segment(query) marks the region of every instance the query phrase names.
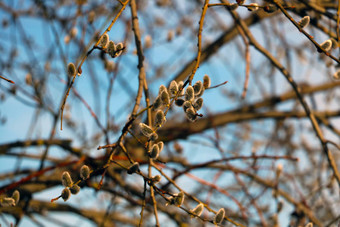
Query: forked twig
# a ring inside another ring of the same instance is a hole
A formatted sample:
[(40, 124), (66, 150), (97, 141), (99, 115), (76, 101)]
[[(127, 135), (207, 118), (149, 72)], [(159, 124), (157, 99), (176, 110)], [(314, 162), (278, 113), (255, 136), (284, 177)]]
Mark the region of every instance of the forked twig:
[(74, 83), (76, 76), (79, 75), (79, 77), (82, 73), (82, 66), (85, 61), (89, 55), (93, 52), (94, 49), (96, 49), (100, 41), (100, 38), (110, 31), (112, 27), (119, 17), (124, 10), (127, 5), (130, 1), (131, 0), (126, 0), (126, 2), (122, 3), (120, 0), (120, 2), (122, 5), (122, 7), (117, 14), (108, 27), (93, 46), (85, 55), (82, 59), (80, 63), (77, 68), (77, 72), (72, 78), (69, 85), (63, 100), (60, 108), (61, 114), (61, 125), (60, 129), (62, 130), (63, 116), (63, 114), (68, 95)]

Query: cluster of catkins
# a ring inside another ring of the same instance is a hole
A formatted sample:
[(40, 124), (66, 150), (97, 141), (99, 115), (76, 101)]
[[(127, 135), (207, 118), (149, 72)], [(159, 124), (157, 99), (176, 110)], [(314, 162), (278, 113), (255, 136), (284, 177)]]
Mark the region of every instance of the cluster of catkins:
[[(210, 87), (210, 76), (205, 75), (203, 81), (197, 81), (193, 86), (189, 85), (186, 89), (183, 88), (184, 84), (183, 81), (178, 82), (172, 81), (168, 89), (163, 85), (160, 86), (157, 98), (155, 100), (152, 107), (156, 112), (154, 120), (154, 128), (143, 123), (139, 124), (141, 132), (149, 141), (154, 143), (148, 152), (148, 156), (152, 159), (157, 159), (165, 144), (162, 141), (154, 142), (159, 138), (156, 132), (166, 120), (162, 107), (170, 107), (171, 101), (174, 100), (175, 104), (182, 107), (187, 117), (190, 121), (195, 121), (198, 115), (197, 111), (201, 109), (203, 102), (202, 96), (205, 90)], [(169, 197), (166, 205), (174, 205), (179, 207), (183, 204), (185, 196), (183, 191), (180, 192)], [(213, 223), (217, 225), (221, 224), (225, 216), (225, 212), (222, 207), (214, 216)], [(204, 203), (199, 203), (196, 207), (190, 210), (192, 217), (199, 217), (202, 213), (204, 209)], [(139, 170), (138, 162), (136, 162), (128, 168), (128, 173), (131, 174)], [(161, 178), (160, 174), (150, 178), (150, 182), (154, 184), (159, 182)]]
[[(333, 38), (330, 38), (324, 41), (325, 42), (320, 43), (320, 46), (324, 51), (329, 52), (333, 49), (337, 49), (339, 47), (339, 43)], [(298, 23), (298, 25), (302, 28), (303, 28), (307, 27), (310, 22), (310, 17), (308, 16), (304, 16)], [(340, 69), (338, 69), (333, 75), (333, 79), (340, 79)], [(322, 52), (323, 51), (318, 49), (318, 52)]]
[[(327, 52), (328, 52), (332, 49), (337, 49), (339, 45), (337, 41), (333, 38), (330, 38), (320, 44), (321, 48), (322, 48)], [(309, 25), (310, 21), (310, 17), (308, 16), (304, 16), (299, 22), (298, 20), (298, 24), (301, 28), (301, 29), (305, 28)], [(319, 51), (320, 53), (320, 50)]]
[[(120, 56), (125, 48), (123, 44), (124, 43), (121, 43), (115, 44), (113, 41), (109, 40), (109, 36), (106, 32), (100, 39), (99, 43), (99, 47), (106, 53), (108, 54), (113, 58)], [(75, 76), (77, 73), (76, 67), (75, 66), (72, 62), (68, 64), (67, 69), (67, 74), (70, 78)], [(113, 67), (112, 63), (108, 62), (106, 64), (106, 68), (110, 71), (111, 69), (111, 72)]]
[[(183, 81), (178, 82), (172, 81), (168, 89), (163, 85), (160, 86), (157, 98), (155, 100), (152, 107), (154, 111), (156, 111), (154, 122), (154, 127), (151, 127), (143, 123), (140, 123), (140, 128), (143, 135), (147, 137), (149, 141), (153, 142), (158, 139), (157, 130), (166, 120), (162, 107), (169, 107), (173, 98), (176, 106), (182, 106), (187, 118), (191, 121), (195, 121), (198, 115), (196, 111), (200, 110), (203, 104), (203, 100), (201, 97), (205, 90), (210, 87), (210, 76), (205, 75), (203, 81), (197, 81), (193, 86), (189, 85), (186, 89), (183, 88), (184, 84)], [(180, 191), (179, 193), (169, 197), (166, 205), (174, 205), (179, 207), (183, 204), (184, 198), (184, 192)], [(157, 159), (161, 150), (162, 150), (164, 145), (162, 141), (153, 144), (151, 148), (148, 152), (149, 157), (153, 159)], [(223, 222), (225, 212), (222, 207), (214, 216), (213, 223), (217, 225)], [(204, 209), (203, 203), (199, 203), (195, 208), (190, 210), (192, 217), (199, 217), (202, 213)], [(135, 163), (128, 168), (128, 173), (130, 173), (138, 170), (138, 163)], [(151, 182), (155, 183), (160, 181), (161, 177), (158, 175), (152, 177)]]
[[(76, 194), (80, 191), (80, 187), (76, 184), (74, 184), (69, 172), (65, 171), (66, 172), (63, 172), (61, 179), (63, 186), (65, 186), (65, 187), (62, 192), (60, 197), (65, 201), (67, 201), (69, 198), (71, 194)], [(87, 165), (83, 165), (80, 170), (80, 177), (84, 180), (88, 179), (90, 175), (90, 170), (88, 166)]]
[[(203, 98), (201, 98), (205, 90), (210, 87), (210, 77), (206, 74), (203, 79), (203, 84), (202, 81), (197, 81), (193, 86), (189, 85), (184, 91), (183, 84), (184, 84), (182, 80), (178, 84), (175, 80), (170, 83), (169, 89), (167, 89), (162, 85), (160, 86), (158, 95), (153, 104), (153, 109), (157, 110), (156, 115), (155, 125), (163, 123), (165, 118), (160, 118), (161, 116), (159, 108), (163, 106), (170, 106), (170, 99), (175, 99), (175, 104), (178, 106), (183, 106), (184, 112), (186, 113), (186, 117), (191, 121), (195, 121), (197, 118), (197, 112), (203, 105)], [(159, 119), (157, 116), (158, 113)]]
[(18, 190), (15, 190), (12, 195), (11, 197), (6, 197), (0, 198), (0, 205), (1, 207), (5, 207), (14, 206), (18, 204), (20, 198), (20, 194)]
[[(220, 225), (224, 219), (225, 215), (225, 211), (224, 208), (220, 208), (216, 213), (212, 221), (216, 225)], [(194, 217), (199, 217), (202, 213), (204, 209), (204, 205), (203, 203), (199, 203), (195, 208), (190, 210), (191, 214), (192, 219)]]
[(121, 55), (125, 47), (124, 47), (123, 43), (120, 43), (116, 44), (111, 40), (109, 40), (109, 36), (106, 32), (100, 39), (99, 41), (99, 45), (102, 49), (104, 51), (108, 54), (113, 58), (115, 58)]
[[(195, 121), (198, 115), (196, 111), (200, 110), (203, 104), (203, 100), (201, 97), (205, 90), (210, 87), (210, 78), (208, 75), (204, 75), (203, 81), (197, 81), (193, 86), (189, 85), (184, 92), (183, 84), (184, 85), (183, 81), (177, 83), (176, 81), (172, 81), (168, 89), (163, 85), (160, 86), (157, 98), (155, 100), (152, 106), (153, 110), (156, 111), (154, 121), (154, 127), (149, 126), (143, 123), (139, 124), (142, 134), (147, 137), (149, 141), (153, 142), (158, 139), (157, 129), (163, 125), (166, 120), (165, 116), (164, 111), (161, 107), (170, 107), (171, 100), (175, 99), (175, 104), (178, 106), (182, 106), (187, 118), (191, 121)], [(148, 152), (150, 158), (157, 159), (159, 154), (163, 148), (163, 142), (161, 141), (152, 145), (152, 149)]]
[(172, 94), (172, 91), (176, 91), (175, 93), (177, 96), (177, 92), (181, 91), (180, 97), (175, 99), (175, 104), (178, 106), (182, 106), (187, 118), (191, 121), (195, 121), (196, 120), (198, 115), (196, 111), (200, 110), (203, 105), (203, 98), (201, 97), (206, 89), (210, 87), (210, 77), (206, 74), (203, 79), (203, 83), (202, 81), (197, 81), (193, 86), (189, 85), (186, 89), (185, 91), (181, 87), (182, 83), (179, 83), (179, 87), (176, 82), (177, 81), (172, 81), (169, 89)]
[[(169, 205), (174, 205), (179, 207), (183, 204), (184, 200), (184, 192), (182, 191), (177, 194), (175, 194), (172, 196), (168, 198), (168, 203), (167, 201), (166, 206)], [(220, 208), (222, 209), (219, 209), (212, 220), (215, 225), (217, 225), (221, 224), (225, 216), (225, 212), (224, 208)], [(199, 217), (202, 213), (204, 209), (204, 205), (203, 203), (199, 203), (195, 208), (191, 209), (190, 210), (192, 219), (194, 217)]]
[[(329, 52), (333, 49), (337, 49), (339, 47), (339, 43), (333, 38), (330, 38), (321, 43), (320, 46), (322, 48), (327, 52)], [(304, 28), (308, 26), (310, 22), (310, 17), (308, 16), (304, 16), (298, 23), (298, 25), (302, 28)], [(333, 75), (333, 79), (340, 79), (340, 69), (338, 69)], [(318, 52), (321, 52), (321, 50), (318, 50)]]
[(278, 10), (277, 6), (273, 4), (266, 4), (263, 6), (261, 6), (257, 3), (253, 3), (245, 4), (245, 0), (236, 0), (236, 3), (230, 3), (228, 6), (229, 9), (231, 10), (235, 10), (240, 6), (246, 7), (248, 10), (249, 11), (256, 11), (260, 9), (258, 8), (262, 8), (265, 12), (270, 13), (272, 13)]

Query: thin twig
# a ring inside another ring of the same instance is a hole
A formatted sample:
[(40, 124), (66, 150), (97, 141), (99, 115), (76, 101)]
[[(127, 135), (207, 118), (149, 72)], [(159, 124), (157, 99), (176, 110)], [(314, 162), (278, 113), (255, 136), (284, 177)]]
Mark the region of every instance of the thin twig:
[(133, 164), (134, 163), (127, 150), (122, 142), (121, 141), (119, 145), (120, 147), (123, 151), (123, 152), (126, 156), (131, 164)]
[(187, 165), (185, 170), (184, 170), (180, 172), (177, 171), (175, 175), (172, 178), (174, 181), (179, 177), (195, 169), (206, 168), (218, 163), (223, 162), (227, 163), (231, 161), (245, 160), (252, 159), (256, 160), (261, 159), (277, 160), (282, 159), (289, 161), (295, 161), (295, 162), (299, 161), (299, 159), (295, 157), (287, 156), (279, 156), (261, 155), (253, 155), (249, 156), (238, 156), (226, 158), (219, 159), (213, 160), (206, 162), (198, 164), (192, 165)]
[[(237, 36), (239, 35), (239, 33), (237, 29), (237, 25), (235, 24), (225, 31), (212, 43), (204, 48), (201, 53), (200, 62), (201, 63), (206, 61), (211, 57), (224, 45), (232, 40)], [(196, 57), (195, 57), (188, 62), (179, 72), (179, 73), (174, 76), (173, 80), (180, 81), (185, 81), (187, 77), (191, 72), (193, 67), (195, 67), (196, 61)], [(266, 13), (256, 14), (252, 14), (244, 20), (247, 26), (251, 26), (259, 23), (263, 20), (274, 16), (278, 14), (276, 12), (270, 14)]]
[(202, 32), (203, 28), (204, 20), (206, 13), (206, 12), (208, 8), (209, 0), (205, 0), (204, 7), (203, 5), (201, 17), (199, 23), (199, 28), (197, 36), (198, 37), (198, 41), (197, 48), (198, 46), (198, 51), (196, 59), (196, 63), (193, 69), (189, 78), (189, 84), (191, 84), (191, 80), (192, 81), (195, 74), (199, 66), (200, 62), (201, 53), (202, 45), (201, 46), (202, 40)]
[(224, 81), (226, 82), (223, 82), (214, 86), (210, 86), (210, 87), (206, 89), (208, 90), (209, 89), (213, 89), (224, 85), (228, 83), (228, 81)]
[(44, 174), (49, 171), (59, 168), (66, 167), (64, 166), (69, 166), (78, 162), (78, 160), (74, 160), (76, 161), (70, 161), (61, 163), (54, 166), (51, 166), (41, 170), (33, 173), (25, 177), (24, 177), (18, 181), (15, 182), (8, 185), (2, 186), (0, 189), (0, 195), (12, 189), (17, 188), (21, 185), (31, 180)]
[[(143, 86), (146, 101), (146, 105), (149, 107), (149, 100), (148, 87), (146, 79), (146, 77), (144, 65), (144, 57), (142, 45), (138, 19), (136, 3), (135, 0), (131, 0), (130, 4), (131, 8), (132, 23), (132, 27), (134, 34), (137, 51), (138, 58), (139, 80), (139, 87)], [(151, 184), (150, 187), (150, 193), (153, 203), (155, 220), (156, 222), (156, 226), (160, 226), (159, 220), (158, 218), (157, 203), (154, 194), (153, 186)], [(147, 107), (148, 125), (152, 126), (151, 113), (151, 109)], [(151, 178), (152, 174), (151, 169), (152, 159), (149, 158), (148, 177)], [(149, 148), (150, 150), (152, 144), (150, 142), (149, 144)], [(141, 94), (140, 97), (142, 96)], [(141, 218), (142, 220), (142, 215)]]
[(339, 64), (340, 64), (340, 60), (328, 52), (323, 48), (321, 47), (319, 43), (314, 40), (314, 37), (309, 34), (302, 28), (301, 27), (292, 17), (282, 5), (276, 0), (272, 0), (280, 9), (287, 18), (293, 23), (295, 27), (311, 41), (315, 46), (318, 52), (322, 52), (324, 53)]
[(0, 78), (10, 83), (15, 84), (15, 82), (4, 77), (0, 75)]
[(97, 149), (97, 150), (109, 148), (114, 148), (118, 146), (117, 143), (113, 143), (115, 144), (110, 144), (102, 146), (99, 146)]
[[(186, 192), (180, 188), (176, 182), (165, 174), (162, 170), (162, 169), (155, 165), (152, 166), (157, 169), (160, 173), (162, 175), (172, 184), (180, 191), (183, 191), (185, 195), (189, 197), (198, 203), (200, 203), (204, 204), (206, 209), (211, 212), (216, 213), (216, 211), (215, 211), (209, 207), (209, 206), (205, 204), (197, 198), (189, 193)], [(225, 215), (225, 219), (229, 222), (235, 225), (235, 226), (239, 226), (244, 227), (243, 225), (234, 221), (226, 216)], [(182, 206), (181, 209), (185, 210), (186, 211)], [(190, 211), (189, 213), (191, 213)]]
[(240, 34), (245, 45), (245, 57), (246, 61), (245, 78), (244, 85), (242, 95), (242, 99), (244, 99), (247, 93), (249, 81), (250, 67), (250, 56), (249, 43), (246, 36), (243, 31), (240, 27), (241, 26), (237, 26), (237, 28)]
[(92, 110), (91, 106), (87, 103), (85, 99), (83, 99), (81, 95), (80, 95), (76, 89), (74, 89), (72, 90), (76, 97), (83, 103), (90, 113), (92, 117), (93, 117), (97, 125), (103, 132), (106, 137), (107, 135), (107, 130), (103, 127), (94, 111)]
[(340, 1), (338, 1), (337, 17), (336, 32), (337, 30), (337, 44), (339, 43), (340, 39)]
[(143, 214), (146, 204), (146, 190), (147, 182), (144, 178), (144, 184), (143, 197), (142, 208), (140, 213), (141, 219), (140, 217), (139, 225), (137, 226), (142, 227), (143, 223)]
[(246, 96), (247, 92), (249, 83), (250, 71), (250, 55), (249, 44), (248, 42), (244, 45), (246, 45), (245, 56), (246, 61), (245, 78), (243, 91), (242, 96), (243, 100)]
[(332, 144), (334, 146), (339, 150), (340, 150), (340, 145), (339, 145), (336, 143), (330, 140), (327, 140), (326, 143)]
[(250, 202), (254, 207), (259, 215), (260, 220), (263, 227), (267, 227), (268, 225), (265, 218), (264, 219), (263, 213), (261, 209), (258, 205), (255, 198), (254, 197), (249, 191), (247, 186), (244, 181), (240, 178), (238, 173), (234, 173), (235, 178), (240, 186), (242, 187), (244, 192), (249, 198)]

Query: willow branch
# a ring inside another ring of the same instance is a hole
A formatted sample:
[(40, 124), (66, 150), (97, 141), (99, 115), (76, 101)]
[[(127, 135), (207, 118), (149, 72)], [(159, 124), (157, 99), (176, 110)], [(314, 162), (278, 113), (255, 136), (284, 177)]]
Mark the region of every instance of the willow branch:
[(194, 67), (189, 78), (189, 83), (190, 85), (192, 81), (199, 66), (200, 62), (202, 45), (202, 33), (204, 21), (207, 9), (208, 9), (209, 0), (205, 0), (204, 5), (202, 9), (202, 12), (199, 23), (199, 27), (197, 36), (198, 40), (198, 45), (197, 43), (198, 50), (196, 59), (195, 63), (196, 62)]
[(110, 31), (112, 27), (122, 13), (129, 2), (131, 0), (126, 0), (125, 4), (124, 2), (121, 8), (108, 27), (103, 33), (98, 40), (93, 46), (83, 57), (79, 65), (78, 64), (77, 72), (72, 78), (72, 79), (69, 84), (65, 95), (60, 108), (61, 114), (61, 125), (60, 129), (62, 130), (63, 114), (68, 95), (74, 83), (78, 73), (78, 75), (81, 75), (82, 73), (82, 66), (85, 61), (89, 55), (93, 52), (94, 49), (96, 49), (100, 41), (100, 38)]

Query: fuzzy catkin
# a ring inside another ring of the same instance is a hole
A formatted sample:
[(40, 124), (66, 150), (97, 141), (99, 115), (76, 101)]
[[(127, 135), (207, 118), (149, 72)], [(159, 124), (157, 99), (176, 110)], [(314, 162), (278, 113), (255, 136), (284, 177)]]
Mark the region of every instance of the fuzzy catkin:
[(221, 208), (216, 214), (214, 218), (213, 223), (219, 225), (217, 224), (221, 224), (225, 216), (225, 212), (224, 208)]
[(100, 39), (99, 44), (99, 46), (103, 48), (103, 49), (107, 48), (107, 46), (109, 42), (109, 36), (106, 32)]
[(77, 184), (73, 184), (75, 185), (71, 185), (73, 186), (69, 188), (71, 193), (73, 194), (77, 194), (80, 190), (80, 188)]
[(149, 138), (150, 138), (153, 133), (153, 130), (147, 125), (143, 123), (140, 123), (139, 126), (143, 135)]
[(66, 202), (70, 197), (71, 193), (69, 189), (70, 188), (64, 188), (61, 194), (61, 198)]
[(197, 216), (200, 216), (202, 213), (204, 209), (204, 205), (201, 203), (197, 205), (194, 209), (190, 210), (191, 212)]
[(174, 96), (177, 94), (178, 90), (178, 86), (176, 81), (174, 80), (170, 83), (169, 90), (170, 94)]
[(191, 102), (194, 100), (194, 89), (193, 87), (189, 85), (186, 90), (185, 95), (185, 100)]
[(12, 195), (13, 200), (14, 198), (15, 204), (19, 204), (18, 203), (20, 199), (20, 194), (18, 190), (15, 190)]
[(63, 171), (62, 178), (62, 184), (66, 187), (70, 187), (73, 183), (73, 182), (69, 173), (70, 172), (65, 171), (64, 173)]
[(184, 192), (182, 191), (178, 193), (175, 198), (175, 202), (174, 202), (176, 206), (180, 207), (183, 203), (184, 201)]
[(156, 144), (154, 144), (151, 149), (149, 153), (150, 158), (155, 159), (157, 159), (159, 155), (159, 146)]
[(206, 89), (210, 87), (211, 83), (210, 77), (209, 77), (206, 73), (203, 78), (203, 87)]
[(199, 98), (194, 102), (193, 106), (195, 110), (196, 111), (200, 110), (202, 108), (203, 104), (203, 98)]
[(310, 21), (310, 17), (309, 16), (305, 16), (297, 23), (299, 24), (301, 28), (305, 28), (309, 25)]
[(202, 88), (203, 88), (203, 85), (201, 81), (197, 81), (194, 85), (193, 87), (194, 91), (195, 96), (196, 95), (200, 93)]
[(323, 49), (327, 52), (331, 49), (332, 45), (332, 41), (331, 40), (327, 40), (320, 44), (320, 45)]
[(165, 119), (164, 112), (162, 110), (158, 110), (155, 115), (155, 124), (156, 126), (160, 126), (164, 123)]
[(197, 119), (197, 116), (195, 111), (193, 107), (191, 107), (186, 110), (186, 115), (187, 119), (188, 119), (193, 122), (194, 121)]
[(137, 173), (135, 172), (139, 171), (139, 164), (140, 163), (136, 162), (134, 163), (128, 168), (127, 173), (130, 174)]
[(76, 67), (75, 66), (72, 62), (68, 64), (67, 69), (67, 73), (69, 77), (74, 77), (76, 74)]
[(88, 179), (90, 175), (90, 170), (88, 166), (87, 165), (83, 165), (80, 170), (80, 177), (84, 180)]
[(160, 97), (161, 97), (162, 104), (166, 106), (168, 106), (170, 103), (170, 97), (168, 92), (166, 91), (168, 90), (164, 90), (164, 92), (163, 90)]
[(161, 176), (159, 175), (155, 175), (157, 176), (154, 176), (151, 178), (152, 184), (156, 184), (160, 182), (161, 178)]
[(111, 57), (115, 57), (114, 56), (116, 52), (116, 46), (114, 42), (113, 41), (109, 41), (107, 48), (107, 52)]

